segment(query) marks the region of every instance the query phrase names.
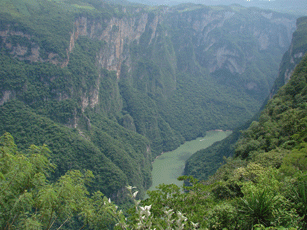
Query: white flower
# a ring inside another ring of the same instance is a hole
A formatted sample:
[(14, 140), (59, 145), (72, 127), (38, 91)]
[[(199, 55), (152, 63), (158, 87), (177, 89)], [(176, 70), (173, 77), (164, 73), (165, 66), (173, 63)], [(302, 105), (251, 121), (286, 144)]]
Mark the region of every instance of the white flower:
[(136, 200), (138, 201), (135, 201), (136, 206), (138, 206), (140, 204), (141, 200)]
[(191, 223), (194, 228), (198, 227), (199, 224), (197, 223), (195, 223), (191, 221)]
[(140, 206), (141, 210), (144, 211), (150, 211), (152, 205), (148, 205), (150, 206), (143, 206), (145, 207)]
[(127, 186), (126, 188), (131, 191), (133, 189), (137, 187)]
[(167, 215), (172, 214), (173, 214), (173, 210), (171, 209), (168, 210), (163, 212)]
[(138, 191), (137, 191), (133, 193), (133, 197), (135, 198), (138, 193)]

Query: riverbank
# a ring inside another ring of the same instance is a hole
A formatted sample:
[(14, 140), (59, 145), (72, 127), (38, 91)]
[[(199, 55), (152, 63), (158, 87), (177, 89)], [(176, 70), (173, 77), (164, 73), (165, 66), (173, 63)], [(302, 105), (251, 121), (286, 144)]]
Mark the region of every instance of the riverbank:
[(169, 152), (165, 152), (159, 156), (154, 159), (153, 166), (152, 175), (153, 179), (153, 183), (149, 190), (155, 190), (155, 187), (162, 183), (167, 184), (171, 184), (173, 183), (180, 186), (184, 183), (182, 181), (178, 181), (177, 178), (182, 175), (184, 168), (185, 162), (191, 155), (199, 150), (206, 148), (213, 144), (214, 142), (219, 141), (225, 138), (233, 132), (229, 131), (217, 130), (213, 130), (207, 132), (205, 137), (200, 137), (194, 140), (186, 142), (179, 147), (175, 150)]

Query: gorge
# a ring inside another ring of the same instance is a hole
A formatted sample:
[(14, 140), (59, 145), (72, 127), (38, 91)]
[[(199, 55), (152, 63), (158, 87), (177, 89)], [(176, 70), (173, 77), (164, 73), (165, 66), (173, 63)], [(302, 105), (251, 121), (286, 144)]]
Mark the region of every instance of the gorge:
[(245, 123), (258, 111), (273, 85), (283, 53), (288, 49), (296, 23), (296, 16), (255, 8), (248, 8), (237, 5), (227, 6), (208, 6), (193, 4), (183, 4), (171, 7), (161, 6), (154, 7), (112, 4), (97, 0), (77, 1), (72, 0), (56, 1), (35, 0), (31, 1), (1, 1), (0, 44), (1, 48), (0, 111), (1, 122), (0, 133), (9, 132), (14, 136), (17, 146), (21, 149), (26, 149), (32, 144), (40, 145), (47, 144), (51, 151), (51, 160), (58, 166), (52, 177), (56, 179), (70, 169), (90, 169), (96, 177), (91, 189), (98, 190), (120, 203), (125, 201), (123, 188), (128, 184), (139, 187), (141, 197), (151, 184), (151, 161), (163, 152), (173, 150), (184, 142), (205, 135), (206, 131), (217, 129), (231, 130)]
[(207, 131), (205, 137), (200, 137), (192, 141), (186, 142), (176, 149), (170, 152), (167, 152), (162, 154), (154, 160), (153, 165), (152, 175), (152, 179), (153, 183), (149, 190), (155, 190), (159, 184), (175, 184), (179, 186), (183, 186), (183, 182), (176, 179), (183, 175), (185, 163), (188, 158), (192, 156), (195, 152), (208, 147), (214, 143), (223, 139), (230, 135), (232, 131), (225, 131), (219, 130), (217, 131)]
[[(229, 6), (193, 4), (189, 3), (171, 6), (148, 6), (119, 0), (1, 0), (0, 5), (0, 228), (5, 230), (20, 229), (96, 229), (227, 229), (232, 230), (307, 229), (307, 220), (307, 18), (254, 7), (250, 8), (235, 4)], [(167, 170), (167, 177), (157, 174)], [(155, 163), (160, 164), (156, 171)]]

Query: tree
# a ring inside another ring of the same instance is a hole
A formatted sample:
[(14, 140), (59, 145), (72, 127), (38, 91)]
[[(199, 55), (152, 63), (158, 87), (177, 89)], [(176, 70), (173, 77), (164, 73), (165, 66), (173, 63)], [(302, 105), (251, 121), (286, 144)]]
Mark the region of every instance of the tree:
[(87, 226), (93, 229), (99, 229), (110, 226), (115, 224), (115, 217), (123, 215), (117, 209), (115, 205), (108, 200), (101, 192), (97, 192), (90, 196), (87, 187), (94, 177), (91, 171), (86, 171), (83, 173), (77, 170), (69, 171), (55, 182), (51, 184), (47, 179), (49, 174), (55, 167), (48, 159), (50, 150), (44, 145), (39, 147), (33, 145), (24, 153), (19, 152), (13, 138), (9, 133), (5, 133), (0, 139), (0, 226), (2, 230), (15, 229), (60, 229), (65, 225), (69, 224), (74, 229), (82, 229)]

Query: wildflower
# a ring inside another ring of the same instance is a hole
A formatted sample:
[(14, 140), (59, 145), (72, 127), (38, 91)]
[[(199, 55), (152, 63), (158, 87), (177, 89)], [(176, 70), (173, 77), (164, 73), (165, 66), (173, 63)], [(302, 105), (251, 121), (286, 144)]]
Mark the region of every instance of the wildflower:
[(137, 191), (133, 193), (133, 197), (136, 198), (136, 196), (138, 193), (138, 191)]

